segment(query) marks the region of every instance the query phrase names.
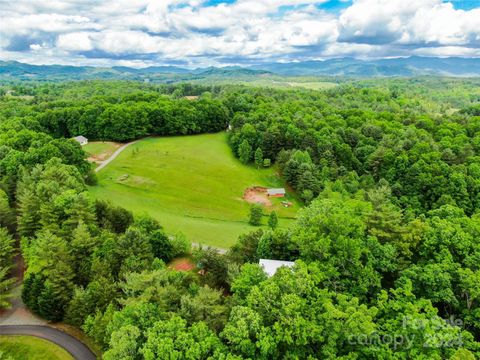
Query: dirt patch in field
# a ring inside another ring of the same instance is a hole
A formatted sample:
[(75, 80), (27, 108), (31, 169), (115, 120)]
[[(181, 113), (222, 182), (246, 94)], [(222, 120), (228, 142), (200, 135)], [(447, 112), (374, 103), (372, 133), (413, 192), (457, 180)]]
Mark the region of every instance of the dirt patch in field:
[(267, 194), (267, 188), (263, 187), (255, 186), (256, 187), (247, 188), (245, 191), (243, 198), (246, 201), (253, 204), (260, 204), (268, 207), (272, 206), (272, 204)]
[(122, 175), (116, 179), (116, 182), (125, 185), (135, 187), (146, 187), (157, 184), (154, 180), (144, 177), (133, 175), (133, 176), (129, 174), (124, 174)]
[(91, 156), (87, 158), (87, 162), (88, 161), (92, 163), (100, 164), (102, 161), (96, 159), (96, 157)]
[(173, 261), (169, 264), (169, 268), (178, 271), (190, 271), (194, 269), (195, 265), (190, 258), (178, 258), (178, 259), (171, 260)]
[(98, 164), (108, 159), (116, 150), (122, 146), (122, 144), (118, 143), (112, 143), (112, 148), (108, 151), (98, 154), (92, 154), (87, 160), (91, 162), (94, 162)]

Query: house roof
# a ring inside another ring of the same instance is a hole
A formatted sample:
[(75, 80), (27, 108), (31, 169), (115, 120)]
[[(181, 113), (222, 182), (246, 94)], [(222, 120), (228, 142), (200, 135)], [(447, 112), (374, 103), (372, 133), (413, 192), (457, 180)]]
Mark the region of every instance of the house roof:
[(259, 262), (260, 266), (264, 269), (265, 273), (270, 277), (274, 275), (279, 268), (283, 266), (291, 268), (295, 265), (295, 263), (290, 261), (284, 261), (268, 259), (260, 259)]
[(267, 189), (267, 191), (268, 195), (285, 194), (285, 189), (283, 188), (269, 188), (271, 189)]
[(78, 136), (74, 137), (74, 139), (75, 140), (81, 143), (82, 142), (88, 141), (88, 139), (86, 137), (82, 136)]

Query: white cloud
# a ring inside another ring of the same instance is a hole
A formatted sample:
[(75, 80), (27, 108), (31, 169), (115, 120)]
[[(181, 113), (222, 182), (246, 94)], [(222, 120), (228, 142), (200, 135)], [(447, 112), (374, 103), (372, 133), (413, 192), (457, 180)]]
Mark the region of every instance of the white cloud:
[(88, 51), (93, 49), (93, 45), (90, 37), (92, 33), (84, 32), (75, 32), (71, 33), (60, 34), (57, 39), (56, 46), (60, 49), (68, 51)]
[(412, 51), (414, 55), (427, 56), (433, 56), (446, 57), (450, 56), (471, 57), (480, 57), (480, 48), (471, 48), (459, 46), (446, 46), (442, 47), (428, 47), (418, 48)]
[[(344, 56), (365, 57), (376, 57), (418, 55), (440, 55), (479, 56), (480, 40), (480, 7), (469, 11), (458, 10), (450, 3), (439, 0), (356, 0), (339, 13), (322, 10), (325, 0), (238, 0), (234, 3), (205, 6), (205, 0), (113, 0), (108, 2), (99, 0), (19, 0), (0, 2), (1, 23), (0, 40), (1, 57), (48, 61), (95, 64), (127, 62), (137, 66), (172, 61), (207, 63), (218, 61), (285, 59), (295, 60)], [(141, 60), (134, 60), (141, 55)]]
[(94, 24), (90, 19), (84, 16), (72, 15), (50, 14), (32, 14), (24, 16), (20, 15), (2, 18), (2, 33), (4, 28), (6, 35), (19, 34), (28, 34), (33, 31), (38, 32), (51, 32), (55, 33), (83, 29), (91, 29), (100, 28), (99, 24)]
[(470, 11), (456, 10), (449, 4), (439, 4), (431, 9), (421, 8), (411, 20), (410, 35), (412, 41), (428, 43), (436, 43), (444, 45), (460, 45), (473, 43), (480, 44), (480, 9)]
[(146, 54), (159, 52), (161, 49), (160, 37), (154, 37), (140, 31), (106, 31), (94, 34), (91, 34), (96, 48), (103, 51), (114, 54), (142, 53)]
[(384, 46), (376, 45), (365, 44), (347, 43), (332, 43), (327, 45), (325, 49), (321, 54), (325, 57), (359, 57), (357, 58), (382, 57), (385, 51), (386, 50)]
[(30, 47), (31, 50), (36, 51), (42, 49), (42, 46), (39, 44), (31, 44)]
[(480, 8), (468, 11), (456, 10), (451, 3), (445, 3), (439, 0), (357, 0), (353, 5), (344, 11), (340, 17), (340, 39), (344, 41), (372, 44), (402, 44), (425, 45), (429, 44), (443, 46), (480, 44)]

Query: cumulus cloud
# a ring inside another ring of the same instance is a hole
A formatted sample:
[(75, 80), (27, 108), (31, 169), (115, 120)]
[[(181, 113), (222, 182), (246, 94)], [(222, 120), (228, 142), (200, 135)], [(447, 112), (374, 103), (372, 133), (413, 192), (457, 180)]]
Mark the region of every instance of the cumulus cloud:
[(98, 64), (130, 64), (137, 66), (181, 62), (194, 65), (218, 63), (299, 60), (349, 56), (365, 58), (417, 55), (434, 56), (479, 56), (480, 40), (480, 6), (467, 10), (457, 9), (451, 2), (439, 0), (243, 0), (221, 2), (211, 6), (207, 0), (117, 0), (107, 2), (99, 0), (19, 0), (0, 2), (1, 25), (0, 30), (0, 58), (42, 63)]
[(98, 28), (99, 25), (92, 23), (89, 18), (83, 16), (54, 14), (32, 14), (24, 16), (18, 15), (2, 19), (2, 29), (10, 29), (5, 35), (22, 34), (27, 34), (33, 31), (36, 32), (51, 32), (55, 33), (80, 29), (91, 29)]
[(467, 11), (455, 9), (451, 3), (445, 3), (439, 0), (357, 0), (354, 4), (345, 10), (339, 18), (340, 30), (340, 41), (357, 43), (376, 44), (383, 44), (444, 45), (448, 46), (457, 45), (480, 45), (480, 8)]
[(60, 49), (68, 51), (86, 51), (93, 50), (93, 44), (90, 36), (93, 33), (85, 32), (73, 32), (69, 33), (60, 34), (57, 39), (56, 46)]
[(42, 49), (42, 46), (39, 44), (31, 44), (30, 47), (30, 49), (34, 51)]

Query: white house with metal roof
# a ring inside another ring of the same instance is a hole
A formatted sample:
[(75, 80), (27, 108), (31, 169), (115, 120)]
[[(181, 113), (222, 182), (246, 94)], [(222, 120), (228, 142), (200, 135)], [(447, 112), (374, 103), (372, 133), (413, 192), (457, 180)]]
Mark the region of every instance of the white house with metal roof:
[(284, 261), (268, 259), (259, 259), (259, 264), (263, 269), (267, 275), (269, 277), (273, 276), (279, 268), (284, 267), (292, 268), (295, 264), (294, 262), (290, 261)]
[(88, 139), (86, 137), (82, 136), (75, 136), (77, 137), (72, 138), (76, 141), (82, 146), (88, 144)]

